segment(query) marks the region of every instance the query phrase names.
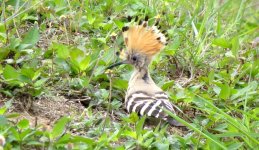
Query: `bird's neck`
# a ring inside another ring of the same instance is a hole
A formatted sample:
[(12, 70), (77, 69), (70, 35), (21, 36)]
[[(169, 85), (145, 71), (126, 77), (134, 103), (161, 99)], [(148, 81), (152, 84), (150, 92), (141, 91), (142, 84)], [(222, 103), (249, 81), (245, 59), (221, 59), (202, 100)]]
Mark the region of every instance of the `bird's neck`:
[(156, 86), (155, 82), (152, 79), (147, 68), (145, 69), (140, 69), (142, 70), (136, 69), (135, 69), (129, 81), (127, 92), (127, 94), (129, 94), (138, 91), (145, 91), (150, 93), (151, 94), (157, 92), (155, 91), (160, 91), (160, 88)]
[(147, 67), (145, 68), (140, 68), (142, 69), (136, 68), (135, 68), (130, 80), (132, 82), (136, 81), (137, 80), (142, 80), (146, 82), (146, 83), (150, 83), (153, 82), (153, 81), (149, 73), (149, 71)]

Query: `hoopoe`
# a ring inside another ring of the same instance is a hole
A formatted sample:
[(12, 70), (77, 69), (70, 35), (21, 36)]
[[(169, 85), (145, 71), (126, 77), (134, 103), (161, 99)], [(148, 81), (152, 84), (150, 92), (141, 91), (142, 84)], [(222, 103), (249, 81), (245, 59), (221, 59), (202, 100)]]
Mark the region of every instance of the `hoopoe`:
[[(127, 92), (125, 98), (125, 107), (129, 113), (135, 112), (143, 116), (144, 115), (164, 120), (172, 125), (177, 126), (181, 126), (178, 122), (169, 116), (163, 111), (166, 109), (175, 114), (174, 105), (170, 102), (166, 93), (159, 87), (155, 83), (152, 79), (149, 73), (148, 67), (152, 60), (152, 57), (163, 49), (167, 43), (166, 38), (163, 32), (160, 31), (158, 27), (159, 21), (158, 19), (153, 26), (148, 26), (148, 17), (145, 17), (144, 21), (139, 21), (139, 25), (126, 26), (122, 28), (124, 42), (126, 46), (126, 50), (124, 53), (125, 57), (123, 61), (114, 64), (107, 68), (109, 69), (122, 64), (130, 64), (134, 66), (134, 71), (129, 81)], [(131, 19), (129, 17), (129, 22)]]

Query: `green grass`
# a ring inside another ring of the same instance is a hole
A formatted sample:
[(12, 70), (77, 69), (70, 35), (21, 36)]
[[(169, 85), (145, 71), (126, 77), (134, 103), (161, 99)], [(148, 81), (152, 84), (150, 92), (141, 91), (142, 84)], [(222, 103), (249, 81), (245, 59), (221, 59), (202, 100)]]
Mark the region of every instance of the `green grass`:
[[(0, 24), (0, 135), (4, 136), (6, 144), (0, 148), (9, 149), (114, 149), (222, 149), (256, 149), (259, 144), (259, 116), (259, 90), (258, 86), (259, 74), (259, 51), (258, 47), (259, 15), (258, 11), (259, 3), (254, 0), (202, 0), (184, 1), (180, 0), (170, 1), (139, 1), (135, 0), (115, 1), (110, 0), (90, 1), (68, 0), (47, 0), (43, 2), (36, 0), (0, 0), (1, 7)], [(156, 17), (160, 15), (162, 29), (167, 30), (170, 40), (167, 46), (154, 60), (150, 67), (152, 76), (157, 84), (169, 94), (172, 102), (186, 113), (178, 115), (169, 114), (187, 127), (188, 131), (178, 131), (170, 132), (172, 128), (164, 125), (150, 126), (144, 124), (146, 118), (140, 118), (135, 114), (128, 115), (124, 110), (124, 105), (123, 101), (128, 80), (132, 71), (132, 67), (122, 66), (108, 73), (105, 68), (117, 60), (116, 53), (120, 48), (124, 48), (121, 31), (128, 15), (143, 17), (148, 15), (152, 24)], [(83, 100), (88, 95), (87, 108), (78, 114), (65, 116), (49, 126), (45, 124), (32, 126), (33, 122), (28, 119), (21, 119), (21, 111), (12, 108), (17, 107), (17, 103), (22, 103), (25, 110), (32, 110), (34, 101), (47, 99), (57, 95), (63, 96), (69, 99), (73, 97)]]

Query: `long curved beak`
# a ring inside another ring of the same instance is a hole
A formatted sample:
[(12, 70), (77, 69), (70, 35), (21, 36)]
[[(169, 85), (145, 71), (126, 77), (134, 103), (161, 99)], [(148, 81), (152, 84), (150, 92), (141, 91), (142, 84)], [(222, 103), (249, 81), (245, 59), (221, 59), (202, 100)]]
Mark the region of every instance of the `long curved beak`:
[(111, 65), (106, 68), (106, 70), (109, 69), (111, 69), (115, 67), (123, 64), (127, 64), (127, 63), (126, 59), (125, 61), (118, 62)]

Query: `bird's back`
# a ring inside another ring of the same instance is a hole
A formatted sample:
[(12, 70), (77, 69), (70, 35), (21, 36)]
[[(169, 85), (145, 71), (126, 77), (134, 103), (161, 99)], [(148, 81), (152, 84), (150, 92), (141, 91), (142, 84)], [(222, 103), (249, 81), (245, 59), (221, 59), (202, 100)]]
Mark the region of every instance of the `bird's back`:
[(153, 82), (152, 78), (148, 75), (148, 78), (145, 80), (141, 78), (138, 77), (138, 74), (133, 74), (129, 82), (129, 85), (125, 99), (125, 106), (126, 108), (129, 113), (134, 112), (135, 112), (142, 116), (146, 115), (147, 116), (165, 120), (166, 121), (167, 121), (171, 124), (177, 126), (177, 122), (172, 118), (165, 113), (164, 110), (165, 109), (169, 110), (170, 112), (175, 113), (174, 107), (171, 102), (170, 102), (167, 94)]

